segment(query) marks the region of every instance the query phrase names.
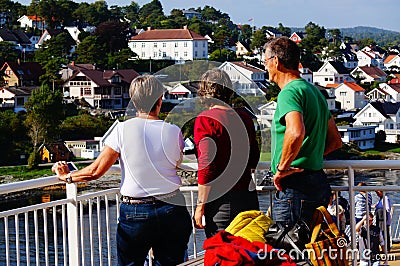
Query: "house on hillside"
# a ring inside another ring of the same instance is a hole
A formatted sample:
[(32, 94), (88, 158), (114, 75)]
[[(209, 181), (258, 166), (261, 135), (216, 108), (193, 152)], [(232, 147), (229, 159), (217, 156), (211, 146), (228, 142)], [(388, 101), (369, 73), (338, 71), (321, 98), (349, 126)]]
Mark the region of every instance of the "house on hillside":
[(364, 66), (377, 67), (381, 69), (385, 68), (384, 67), (384, 62), (383, 58), (379, 56), (379, 55), (372, 52), (369, 52), (365, 50), (361, 50), (356, 53), (358, 60), (358, 66)]
[(18, 113), (19, 112), (21, 111), (26, 112), (25, 105), (31, 95), (33, 90), (40, 88), (38, 87), (3, 87), (5, 88), (0, 88), (0, 108), (12, 108), (14, 112)]
[(15, 49), (24, 52), (28, 50), (31, 51), (31, 42), (29, 38), (26, 34), (26, 33), (21, 30), (11, 30), (4, 28), (0, 28), (0, 42), (7, 42), (11, 43), (15, 45)]
[[(398, 83), (380, 83), (379, 86), (379, 88), (375, 88), (375, 89), (371, 91), (369, 95), (373, 92), (373, 91), (378, 90), (381, 92), (381, 98), (377, 97), (378, 99), (371, 97), (369, 98), (372, 100), (374, 100), (383, 99), (384, 101), (396, 103), (394, 102), (400, 102), (400, 84)], [(373, 93), (371, 96), (375, 96)], [(383, 96), (382, 94), (383, 92)]]
[(98, 140), (67, 140), (69, 141), (65, 141), (65, 144), (68, 148), (73, 154), (76, 158), (80, 158), (93, 159), (97, 158), (100, 152), (100, 141)]
[(249, 64), (246, 61), (230, 62), (225, 61), (219, 68), (224, 70), (229, 76), (232, 82), (233, 88), (238, 94), (247, 95), (264, 95), (266, 92), (269, 84), (265, 79), (266, 70), (261, 69), (256, 67)]
[(88, 70), (80, 69), (67, 80), (63, 85), (63, 91), (64, 95), (68, 95), (70, 99), (83, 99), (93, 107), (97, 108), (114, 109), (126, 108), (130, 100), (129, 91), (130, 84), (133, 79), (139, 75), (135, 70), (131, 69), (107, 70), (100, 70), (96, 69), (92, 70)]
[(383, 130), (386, 134), (386, 142), (394, 143), (398, 143), (400, 139), (400, 111), (399, 113), (400, 103), (398, 102), (394, 103), (388, 102), (370, 102), (361, 110), (353, 117), (356, 121), (352, 124), (355, 126), (375, 126), (375, 132)]
[(206, 59), (208, 56), (208, 39), (190, 30), (186, 26), (182, 29), (152, 29), (150, 28), (146, 31), (138, 35), (131, 38), (128, 43), (128, 47), (142, 59), (167, 60), (172, 60), (179, 61), (183, 60)]
[(273, 38), (282, 37), (283, 35), (280, 31), (273, 29), (267, 29), (266, 31), (265, 29), (265, 34), (267, 38)]
[(375, 138), (375, 130), (376, 126), (338, 126), (338, 129), (343, 143), (353, 143), (357, 145), (361, 150), (370, 149), (374, 148)]
[(304, 32), (293, 32), (289, 38), (291, 40), (295, 42), (296, 43), (302, 42), (300, 41), (305, 38), (308, 35)]
[(246, 45), (239, 41), (236, 44), (236, 55), (237, 57), (247, 55), (249, 53), (251, 53), (251, 49)]
[(0, 71), (5, 74), (3, 77), (5, 86), (8, 87), (12, 86), (17, 87), (34, 86), (38, 86), (40, 85), (39, 81), (39, 77), (45, 73), (40, 64), (36, 62), (23, 62), (17, 61), (19, 62), (5, 62), (1, 68)]
[(355, 79), (360, 81), (361, 84), (373, 84), (375, 81), (380, 82), (385, 82), (387, 77), (387, 74), (379, 68), (377, 67), (362, 66), (358, 66), (358, 67), (351, 71), (350, 75)]
[(73, 60), (71, 63), (63, 67), (58, 73), (64, 81), (68, 79), (74, 74), (80, 70), (95, 70), (96, 68), (96, 66), (92, 64), (76, 64)]
[(190, 20), (194, 18), (195, 17), (196, 17), (200, 20), (202, 19), (202, 15), (201, 13), (196, 11), (193, 9), (187, 9), (189, 10), (183, 9), (182, 11), (184, 16), (188, 19)]
[(339, 84), (335, 87), (335, 91), (336, 101), (340, 103), (340, 106), (342, 110), (351, 110), (360, 109), (364, 107), (368, 103), (367, 99), (365, 95), (365, 91), (362, 87), (357, 84), (353, 82), (346, 82)]
[(299, 69), (301, 78), (305, 79), (308, 82), (312, 84), (313, 84), (313, 72), (308, 68), (303, 67), (303, 66), (300, 62), (299, 67)]
[(318, 88), (325, 98), (327, 102), (328, 108), (330, 111), (337, 110), (336, 106), (336, 102), (335, 89), (332, 87), (326, 87), (318, 85), (314, 85)]
[(390, 94), (384, 90), (380, 88), (374, 88), (366, 94), (370, 102), (375, 101), (380, 101), (395, 102), (392, 98)]
[(384, 70), (395, 71), (400, 71), (400, 55), (398, 54), (396, 55), (389, 55), (384, 61)]
[(47, 24), (44, 19), (38, 16), (34, 16), (22, 15), (17, 21), (20, 23), (21, 27), (26, 29), (29, 28), (34, 29), (38, 29), (42, 30), (47, 28)]
[(66, 145), (62, 142), (57, 142), (55, 143), (47, 144), (43, 144), (39, 147), (38, 151), (40, 155), (41, 162), (44, 163), (48, 163), (52, 162), (53, 163), (59, 161), (69, 161), (73, 158), (73, 154)]
[(344, 67), (343, 63), (334, 61), (328, 61), (323, 64), (321, 68), (317, 71), (313, 72), (313, 80), (314, 84), (319, 84), (317, 85), (325, 86), (328, 84), (348, 82), (354, 82), (353, 78), (350, 75), (350, 71), (346, 68)]

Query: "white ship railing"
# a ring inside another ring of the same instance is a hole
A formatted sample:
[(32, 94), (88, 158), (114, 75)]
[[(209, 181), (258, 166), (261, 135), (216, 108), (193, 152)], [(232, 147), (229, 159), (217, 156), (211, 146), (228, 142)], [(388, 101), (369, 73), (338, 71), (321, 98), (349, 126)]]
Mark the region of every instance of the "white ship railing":
[[(38, 204), (0, 212), (0, 224), (4, 225), (4, 234), (0, 236), (0, 258), (5, 258), (6, 265), (96, 265), (116, 265), (116, 247), (114, 237), (119, 212), (117, 207), (110, 211), (110, 205), (119, 205), (119, 189), (115, 188), (78, 195), (77, 184), (66, 184), (66, 199)], [(371, 191), (381, 190), (385, 193), (390, 192), (400, 192), (400, 186), (370, 186), (356, 187), (354, 183), (354, 171), (360, 169), (370, 170), (375, 169), (400, 169), (400, 160), (367, 160), (363, 161), (324, 161), (324, 169), (346, 169), (348, 177), (348, 186), (334, 186), (332, 190), (348, 192), (351, 217), (355, 217), (354, 202), (355, 191)], [(54, 176), (0, 185), (0, 195), (55, 185), (59, 185), (60, 181)], [(393, 204), (392, 240), (396, 241), (400, 239), (399, 204)], [(187, 203), (193, 214), (196, 200), (197, 186), (188, 186), (180, 189), (190, 194), (190, 199)], [(193, 251), (192, 258), (196, 258), (197, 252), (201, 250), (201, 243), (196, 243), (196, 230), (193, 229)], [(351, 248), (356, 249), (355, 223), (351, 218)], [(257, 190), (270, 193), (271, 202), (274, 187), (264, 186), (257, 186)], [(265, 170), (269, 168), (269, 163), (262, 162), (258, 164), (258, 169)], [(198, 164), (184, 164), (185, 169), (196, 170)], [(111, 170), (119, 170), (119, 166), (113, 166)]]

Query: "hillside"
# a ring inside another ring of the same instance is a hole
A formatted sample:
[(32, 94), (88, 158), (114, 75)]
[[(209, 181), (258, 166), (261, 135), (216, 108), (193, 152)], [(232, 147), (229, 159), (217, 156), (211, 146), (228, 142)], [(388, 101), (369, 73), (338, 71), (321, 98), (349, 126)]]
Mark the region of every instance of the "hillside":
[[(340, 28), (343, 37), (350, 37), (354, 40), (359, 40), (363, 39), (370, 38), (377, 42), (378, 45), (383, 46), (387, 45), (394, 42), (400, 43), (400, 34), (399, 32), (372, 27), (362, 26), (356, 26), (358, 27), (346, 28)], [(304, 28), (291, 28), (292, 32), (297, 31), (304, 31)], [(326, 29), (327, 33), (331, 29)]]

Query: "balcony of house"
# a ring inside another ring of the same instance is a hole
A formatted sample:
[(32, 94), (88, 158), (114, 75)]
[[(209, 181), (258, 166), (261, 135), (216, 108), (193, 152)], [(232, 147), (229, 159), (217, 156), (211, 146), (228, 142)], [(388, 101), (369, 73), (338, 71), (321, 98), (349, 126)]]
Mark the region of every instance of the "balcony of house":
[[(86, 191), (78, 188), (81, 184), (60, 182), (55, 176), (49, 176), (36, 179), (0, 185), (0, 195), (10, 198), (15, 193), (20, 193), (32, 190), (47, 193), (41, 197), (43, 203), (25, 202), (24, 206), (8, 209), (3, 205), (0, 214), (0, 265), (113, 265), (117, 264), (115, 235), (119, 212), (120, 196), (118, 187), (105, 188), (101, 187), (95, 191), (91, 190)], [(396, 169), (400, 169), (400, 160), (367, 160), (362, 161), (324, 161), (324, 168), (331, 179), (341, 173), (342, 185), (331, 185), (337, 196), (339, 192), (350, 201), (350, 217), (355, 217), (355, 194), (361, 190), (375, 195), (374, 191), (383, 190), (383, 196), (390, 195), (392, 202), (392, 222), (389, 231), (384, 230), (385, 240), (390, 233), (393, 245), (391, 253), (383, 252), (390, 266), (399, 260), (399, 249), (396, 243), (400, 243), (400, 187), (397, 183), (397, 173)], [(203, 256), (202, 243), (204, 239), (204, 234), (202, 230), (193, 229), (188, 248), (190, 260), (183, 265), (203, 265)], [(265, 212), (272, 203), (275, 187), (271, 186), (256, 186), (259, 196), (261, 210)], [(196, 203), (197, 186), (183, 186), (180, 190), (184, 193), (188, 210), (193, 214)], [(357, 250), (356, 241), (355, 222), (352, 218), (347, 232), (349, 236), (348, 249)], [(98, 183), (105, 178), (107, 183), (110, 178), (119, 179), (120, 167), (115, 164), (106, 175), (99, 180), (91, 182)], [(355, 182), (367, 173), (372, 177), (382, 174), (382, 177), (377, 177), (366, 186), (360, 187), (356, 186)], [(66, 190), (64, 195), (54, 201), (47, 195), (50, 188), (56, 187)], [(267, 162), (260, 162), (255, 177), (262, 175), (271, 165)], [(182, 166), (188, 171), (196, 171), (198, 164), (188, 163)], [(350, 264), (357, 265), (357, 260), (352, 260)], [(392, 177), (390, 182), (384, 181)]]

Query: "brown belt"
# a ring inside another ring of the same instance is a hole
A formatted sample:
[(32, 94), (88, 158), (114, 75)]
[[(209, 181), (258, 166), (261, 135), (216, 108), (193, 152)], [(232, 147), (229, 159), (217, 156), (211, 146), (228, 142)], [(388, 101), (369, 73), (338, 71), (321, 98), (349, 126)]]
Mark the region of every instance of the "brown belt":
[(141, 197), (135, 197), (121, 195), (121, 202), (125, 204), (146, 204), (159, 202), (159, 201), (173, 197), (177, 195), (179, 190), (175, 190), (175, 191), (165, 194), (155, 196)]

